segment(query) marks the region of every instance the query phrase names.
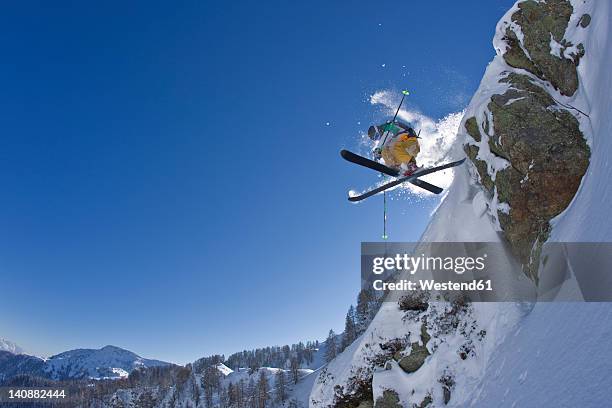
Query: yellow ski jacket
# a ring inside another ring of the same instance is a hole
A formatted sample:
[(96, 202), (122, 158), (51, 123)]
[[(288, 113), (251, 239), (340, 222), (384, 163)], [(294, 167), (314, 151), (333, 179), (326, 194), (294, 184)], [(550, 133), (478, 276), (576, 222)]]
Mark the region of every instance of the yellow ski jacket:
[(416, 157), (420, 151), (420, 147), (417, 138), (406, 133), (401, 133), (395, 137), (383, 147), (382, 156), (387, 165), (393, 167), (399, 167), (403, 164), (407, 164), (415, 160)]

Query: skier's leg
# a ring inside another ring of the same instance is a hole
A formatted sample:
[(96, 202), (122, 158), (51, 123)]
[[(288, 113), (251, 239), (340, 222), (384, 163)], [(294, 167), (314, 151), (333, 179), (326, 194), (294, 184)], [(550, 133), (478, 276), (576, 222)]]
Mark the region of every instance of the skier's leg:
[(400, 165), (400, 163), (396, 161), (394, 156), (389, 146), (384, 146), (381, 153), (384, 161), (387, 166), (393, 168), (397, 169)]
[(400, 167), (402, 171), (404, 176), (409, 176), (411, 175), (420, 169), (417, 165), (415, 160), (413, 157), (411, 161), (402, 163)]

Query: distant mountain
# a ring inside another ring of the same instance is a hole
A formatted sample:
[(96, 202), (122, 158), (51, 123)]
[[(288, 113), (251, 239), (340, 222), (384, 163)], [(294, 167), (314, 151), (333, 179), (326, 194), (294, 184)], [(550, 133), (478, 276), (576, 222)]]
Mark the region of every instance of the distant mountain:
[(13, 354), (23, 354), (25, 353), (23, 349), (20, 346), (13, 342), (2, 338), (0, 338), (0, 351), (5, 351), (9, 352)]
[(145, 359), (130, 351), (114, 346), (106, 346), (100, 349), (78, 349), (65, 352), (55, 355), (46, 360), (24, 354), (16, 354), (6, 351), (0, 351), (0, 380), (6, 380), (17, 375), (24, 374), (56, 380), (81, 379), (110, 379), (127, 377), (134, 369), (169, 365), (169, 363), (156, 360)]
[(53, 356), (46, 360), (46, 364), (45, 371), (50, 378), (57, 380), (80, 378), (118, 378), (125, 377), (133, 370), (139, 368), (159, 366), (167, 366), (169, 363), (157, 360), (152, 360), (143, 358), (132, 352), (121, 348), (109, 345), (99, 349), (77, 349), (61, 353)]
[(44, 371), (45, 365), (45, 361), (38, 357), (31, 356), (24, 354), (15, 354), (9, 351), (2, 350), (0, 353), (0, 382), (9, 379), (18, 375), (23, 375), (25, 374), (37, 377), (45, 377), (46, 375)]

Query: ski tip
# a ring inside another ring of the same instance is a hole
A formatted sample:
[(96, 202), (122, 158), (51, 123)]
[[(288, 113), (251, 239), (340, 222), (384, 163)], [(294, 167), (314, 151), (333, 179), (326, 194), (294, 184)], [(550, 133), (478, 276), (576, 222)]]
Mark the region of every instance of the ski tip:
[(348, 158), (355, 156), (354, 153), (350, 152), (349, 150), (343, 149), (340, 152), (341, 157), (348, 160)]

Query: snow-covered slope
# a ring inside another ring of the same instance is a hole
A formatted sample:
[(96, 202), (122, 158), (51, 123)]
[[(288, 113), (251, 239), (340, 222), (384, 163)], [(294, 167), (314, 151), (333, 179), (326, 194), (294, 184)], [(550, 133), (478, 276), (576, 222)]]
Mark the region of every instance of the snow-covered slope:
[(225, 365), (225, 364), (220, 363), (216, 365), (217, 370), (221, 373), (222, 376), (226, 377), (235, 372), (233, 370)]
[[(609, 323), (612, 318), (612, 307), (605, 303), (538, 303), (531, 312), (520, 323), (517, 328), (498, 348), (483, 373), (481, 382), (471, 393), (471, 406), (484, 408), (493, 406), (500, 407), (591, 407), (595, 408), (609, 406), (612, 399), (610, 380), (612, 373), (612, 351), (610, 345), (612, 333)], [(454, 403), (450, 406), (459, 407), (464, 405)]]
[(7, 351), (14, 354), (22, 354), (25, 352), (24, 351), (20, 346), (13, 342), (2, 338), (0, 338), (0, 351)]
[(45, 370), (52, 379), (83, 378), (118, 378), (125, 377), (136, 368), (168, 365), (168, 363), (156, 360), (145, 359), (132, 352), (113, 346), (106, 346), (100, 349), (78, 349), (69, 351), (53, 356), (46, 360), (46, 365)]
[[(579, 87), (575, 98), (569, 103), (589, 115), (581, 122), (581, 128), (587, 137), (591, 148), (590, 164), (581, 186), (574, 200), (568, 209), (555, 220), (551, 240), (562, 242), (612, 242), (612, 224), (610, 220), (609, 204), (612, 200), (612, 184), (609, 179), (612, 174), (612, 163), (610, 159), (612, 152), (612, 77), (610, 64), (612, 60), (612, 3), (608, 1), (591, 1), (572, 1), (576, 10), (570, 32), (565, 35), (574, 42), (583, 42), (587, 53), (578, 67)], [(590, 14), (591, 20), (588, 32), (576, 29), (576, 19), (585, 13)]]

